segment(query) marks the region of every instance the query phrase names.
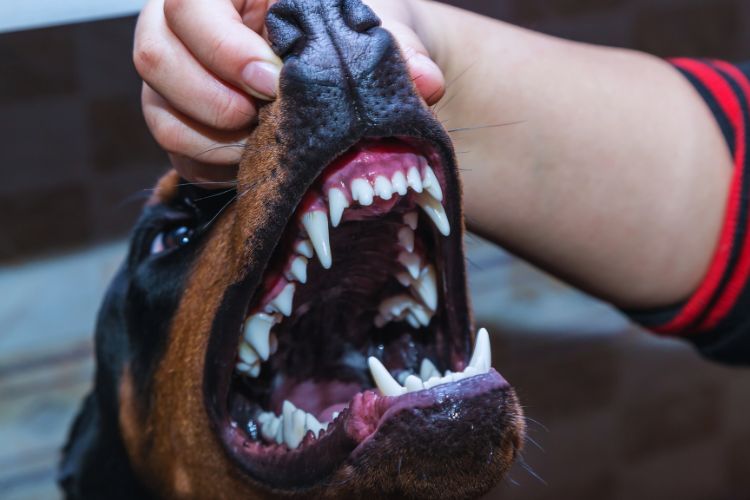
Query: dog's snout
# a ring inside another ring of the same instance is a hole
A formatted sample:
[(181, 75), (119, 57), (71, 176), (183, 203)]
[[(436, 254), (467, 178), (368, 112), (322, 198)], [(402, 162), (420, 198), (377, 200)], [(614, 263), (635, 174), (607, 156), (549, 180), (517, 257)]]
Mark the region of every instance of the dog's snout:
[(290, 141), (286, 145), (285, 156), (306, 158), (308, 163), (314, 163), (319, 151), (322, 158), (328, 156), (333, 148), (348, 147), (364, 136), (388, 137), (403, 128), (403, 124), (428, 122), (432, 119), (425, 113), (424, 104), (417, 94), (396, 41), (391, 34), (380, 26), (380, 20), (371, 9), (359, 0), (280, 0), (269, 9), (266, 24), (271, 44), (284, 61), (280, 84), (279, 106), (285, 121), (279, 126), (289, 132)]

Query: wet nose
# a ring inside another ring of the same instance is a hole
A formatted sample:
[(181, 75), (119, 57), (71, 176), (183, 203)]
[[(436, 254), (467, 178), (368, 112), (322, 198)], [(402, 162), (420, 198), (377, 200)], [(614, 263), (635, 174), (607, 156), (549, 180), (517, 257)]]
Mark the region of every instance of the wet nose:
[(362, 135), (375, 127), (386, 134), (392, 123), (400, 122), (419, 110), (422, 104), (415, 92), (405, 64), (392, 35), (380, 26), (380, 20), (371, 9), (359, 0), (281, 0), (270, 9), (266, 23), (272, 46), (284, 61), (280, 86), (280, 95), (292, 127), (307, 130), (311, 141), (316, 143), (322, 134), (331, 140), (349, 135)]
[(283, 0), (271, 7), (267, 21), (270, 41), (276, 53), (285, 60), (286, 77), (310, 84), (332, 85), (355, 84), (373, 72), (376, 66), (394, 50), (392, 38), (380, 27), (380, 20), (373, 11), (359, 0)]

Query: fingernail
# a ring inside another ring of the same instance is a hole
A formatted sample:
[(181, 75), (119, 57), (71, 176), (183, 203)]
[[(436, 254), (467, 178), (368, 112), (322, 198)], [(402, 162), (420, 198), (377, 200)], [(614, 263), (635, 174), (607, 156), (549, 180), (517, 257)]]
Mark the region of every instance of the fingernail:
[(428, 56), (424, 54), (420, 53), (415, 53), (408, 59), (408, 64), (418, 71), (417, 72), (421, 74), (426, 73), (432, 75), (436, 74), (441, 73), (441, 70), (435, 62)]
[(246, 66), (243, 70), (241, 76), (243, 80), (247, 85), (246, 90), (252, 95), (261, 99), (268, 100), (274, 99), (277, 95), (277, 90), (280, 72), (281, 67), (266, 61), (253, 61)]

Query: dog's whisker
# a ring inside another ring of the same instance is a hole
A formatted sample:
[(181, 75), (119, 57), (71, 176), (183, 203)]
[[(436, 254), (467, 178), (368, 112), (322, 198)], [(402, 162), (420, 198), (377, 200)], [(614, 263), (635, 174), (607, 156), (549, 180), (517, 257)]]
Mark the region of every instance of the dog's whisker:
[(531, 476), (540, 482), (543, 486), (548, 486), (548, 483), (537, 473), (533, 469), (526, 461), (522, 453), (518, 453), (518, 462), (521, 467)]
[(197, 198), (196, 197), (194, 201), (200, 201), (213, 198), (216, 197), (222, 196), (234, 190), (235, 188), (231, 187), (233, 188), (228, 188), (224, 190), (221, 190), (211, 194), (201, 197)]
[(495, 124), (483, 125), (450, 129), (446, 132), (450, 133), (454, 133), (470, 131), (481, 130), (486, 129), (497, 128), (521, 124), (525, 122), (523, 119), (518, 121), (508, 122)]
[(205, 150), (197, 154), (192, 156), (193, 159), (197, 159), (206, 154), (216, 151), (225, 149), (238, 148), (242, 149), (245, 148), (245, 144), (241, 143), (234, 144), (229, 144), (219, 145)]
[(537, 425), (543, 430), (548, 433), (549, 433), (549, 428), (539, 421), (527, 416), (524, 416), (523, 419), (529, 423), (532, 423)]

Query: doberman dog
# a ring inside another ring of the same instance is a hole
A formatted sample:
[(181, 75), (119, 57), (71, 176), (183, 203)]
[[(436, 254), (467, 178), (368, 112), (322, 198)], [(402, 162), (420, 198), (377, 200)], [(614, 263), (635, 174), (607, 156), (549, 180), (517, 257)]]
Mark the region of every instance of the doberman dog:
[(95, 383), (72, 427), (60, 470), (60, 484), (68, 499), (167, 498), (472, 498), (489, 491), (510, 467), (524, 439), (524, 419), (513, 389), (490, 365), (489, 337), (484, 329), (475, 334), (468, 300), (462, 242), (461, 194), (455, 157), (449, 137), (415, 89), (393, 37), (361, 0), (281, 0), (269, 10), (266, 22), (271, 45), (284, 61), (278, 99), (261, 109), (258, 122), (246, 146), (234, 190), (210, 191), (182, 180), (172, 171), (160, 180), (132, 235), (129, 253), (105, 297), (97, 322)]

